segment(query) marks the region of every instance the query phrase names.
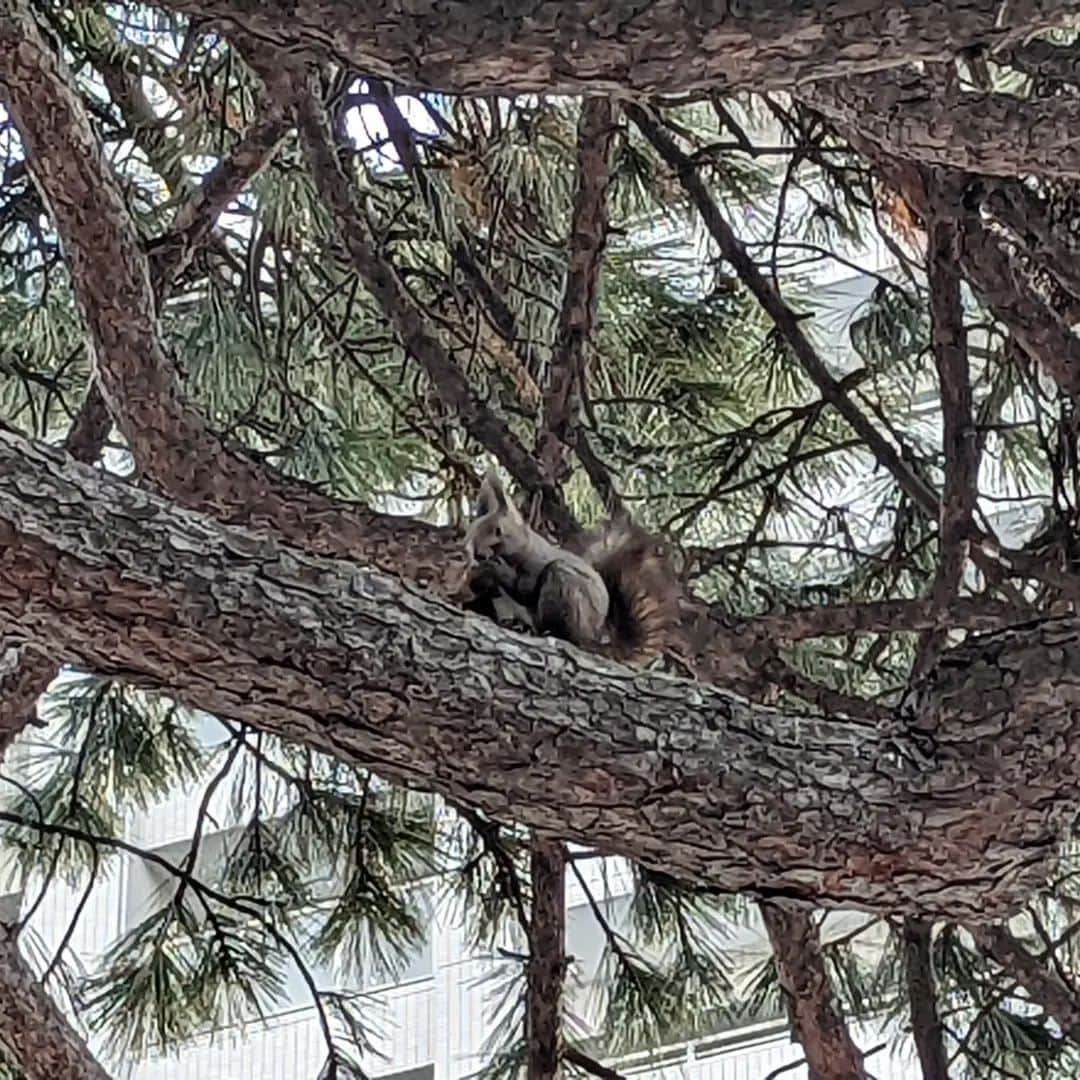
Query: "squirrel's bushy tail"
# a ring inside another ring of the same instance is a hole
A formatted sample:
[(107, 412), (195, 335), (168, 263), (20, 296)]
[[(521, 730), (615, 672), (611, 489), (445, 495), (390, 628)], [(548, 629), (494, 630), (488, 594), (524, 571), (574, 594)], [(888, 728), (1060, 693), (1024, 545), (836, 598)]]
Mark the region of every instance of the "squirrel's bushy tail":
[(660, 541), (644, 529), (628, 521), (613, 521), (601, 529), (582, 538), (579, 553), (601, 576), (609, 592), (610, 604), (607, 620), (608, 640), (600, 651), (618, 660), (645, 661), (659, 653), (679, 617), (679, 591), (677, 579), (669, 557)]

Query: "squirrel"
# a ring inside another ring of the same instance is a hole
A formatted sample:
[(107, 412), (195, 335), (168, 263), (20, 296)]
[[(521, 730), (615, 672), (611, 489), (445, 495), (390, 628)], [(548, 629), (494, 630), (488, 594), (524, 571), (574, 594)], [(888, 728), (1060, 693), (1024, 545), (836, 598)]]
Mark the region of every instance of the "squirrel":
[(620, 661), (644, 661), (659, 652), (678, 615), (678, 591), (675, 573), (656, 538), (624, 518), (580, 538), (572, 547), (558, 547), (530, 528), (494, 473), (487, 473), (477, 499), (477, 513), (466, 532), (465, 547), (469, 569), (467, 609), (501, 621), (520, 622), (540, 634), (554, 636)]

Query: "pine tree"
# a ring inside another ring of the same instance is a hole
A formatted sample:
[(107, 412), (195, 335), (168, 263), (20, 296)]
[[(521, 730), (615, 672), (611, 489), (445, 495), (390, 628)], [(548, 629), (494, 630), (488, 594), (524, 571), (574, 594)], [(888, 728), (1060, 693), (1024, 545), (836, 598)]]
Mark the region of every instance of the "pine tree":
[[(925, 1077), (1073, 1076), (1080, 1036), (1067, 766), (1039, 791), (1039, 774), (1070, 755), (1077, 483), (1074, 228), (1075, 45), (1064, 31), (1018, 45), (1062, 16), (969, 9), (928, 36), (923, 5), (881, 5), (897, 34), (881, 41), (873, 15), (832, 25), (812, 59), (795, 49), (786, 75), (749, 47), (744, 71), (704, 49), (699, 73), (677, 87), (640, 68), (650, 99), (581, 95), (594, 71), (574, 53), (545, 86), (505, 77), (483, 34), (443, 77), (420, 62), (388, 83), (397, 35), (326, 42), (299, 16), (284, 30), (275, 3), (254, 14), (229, 0), (108, 5), (16, 1), (0, 4), (0, 98), (8, 111), (0, 220), (0, 417), (43, 487), (1, 460), (26, 514), (0, 528), (41, 541), (34, 504), (56, 498), (36, 439), (194, 512), (272, 532), (289, 548), (400, 573), (447, 597), (478, 477), (493, 462), (512, 480), (537, 526), (560, 538), (622, 510), (670, 542), (698, 621), (654, 666), (676, 677), (714, 683), (794, 720), (773, 779), (788, 789), (803, 737), (845, 786), (851, 745), (892, 747), (913, 790), (942, 754), (972, 786), (943, 793), (942, 835), (990, 790), (1004, 831), (955, 842), (984, 856), (987, 885), (949, 895), (1027, 897), (1020, 919), (983, 925), (968, 907), (927, 899), (949, 874), (886, 822), (878, 867), (794, 866), (802, 849), (745, 854), (775, 879), (742, 891), (691, 879), (674, 860), (614, 858), (610, 842), (565, 844), (589, 826), (557, 832), (422, 776), (415, 784), (299, 724), (303, 711), (257, 680), (216, 693), (219, 709), (116, 654), (96, 667), (76, 631), (39, 640), (45, 618), (0, 587), (5, 632), (3, 841), (11, 887), (22, 894), (0, 957), (0, 1030), (33, 1033), (11, 987), (43, 989), (120, 1058), (177, 1051), (206, 1029), (257, 1022), (301, 986), (325, 1036), (325, 1077), (360, 1076), (375, 1044), (369, 988), (409, 970), (435, 909), (457, 913), (489, 967), (493, 1025), (483, 1076), (612, 1075), (626, 1057), (759, 1021), (789, 1019), (813, 1076), (865, 1076), (851, 1025), (885, 1017), (912, 1031)], [(140, 866), (162, 883), (153, 901), (92, 971), (71, 946), (83, 908), (50, 956), (28, 926), (59, 880), (93, 890), (122, 866)], [(131, 839), (131, 817), (180, 792), (199, 793), (195, 832), (168, 858)], [(566, 944), (566, 886), (583, 895), (603, 948), (591, 969)], [(885, 879), (894, 904), (827, 918), (787, 899), (850, 906), (854, 880)], [(127, 594), (102, 586), (92, 595), (94, 626), (136, 627)], [(6, 1044), (14, 1075), (55, 1075), (60, 1050)], [(768, 4), (747, 20), (760, 40), (788, 18), (794, 41), (815, 19)], [(854, 319), (829, 323), (822, 298), (844, 278), (863, 289)], [(843, 33), (879, 43), (882, 70), (868, 76), (845, 60)], [(320, 566), (274, 548), (282, 578), (323, 585)], [(960, 728), (984, 724), (989, 743), (967, 773)], [(937, 691), (953, 723), (924, 730), (920, 701)], [(949, 683), (989, 655), (1005, 678)], [(551, 45), (539, 23), (516, 29), (536, 57)], [(760, 948), (729, 948), (730, 927), (753, 928)], [(323, 710), (341, 720), (340, 687), (326, 679)], [(944, 109), (972, 127), (939, 137)], [(488, 6), (459, 15), (465, 41)], [(1045, 135), (1021, 143), (1013, 134), (1026, 118)], [(71, 1075), (88, 1075), (85, 1049), (72, 1049)], [(879, 792), (845, 793), (878, 814)], [(288, 645), (258, 639), (267, 665)], [(75, 627), (87, 609), (82, 596), (63, 613)], [(625, 896), (603, 884), (620, 873), (632, 881)], [(373, 631), (365, 648), (399, 647)], [(410, 670), (405, 649), (384, 670)]]

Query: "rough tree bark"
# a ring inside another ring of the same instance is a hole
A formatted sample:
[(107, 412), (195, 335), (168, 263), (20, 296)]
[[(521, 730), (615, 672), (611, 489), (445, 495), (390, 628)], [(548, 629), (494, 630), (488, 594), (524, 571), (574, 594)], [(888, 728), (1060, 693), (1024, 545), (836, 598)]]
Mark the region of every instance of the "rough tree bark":
[(249, 722), (539, 832), (633, 858), (682, 880), (766, 897), (979, 920), (1013, 911), (1044, 876), (1070, 811), (1080, 768), (1080, 623), (1065, 619), (985, 637), (945, 655), (895, 728), (777, 713), (708, 687), (620, 667), (557, 642), (511, 635), (381, 573), (294, 552), (270, 537), (227, 527), (109, 479), (8, 433), (0, 436), (0, 615), (10, 637), (22, 635), (91, 670), (165, 689), (210, 712)]
[(810, 912), (769, 901), (761, 905), (762, 916), (772, 945), (780, 984), (789, 1009), (793, 1030), (803, 1048), (810, 1076), (817, 1080), (866, 1080), (861, 1053), (852, 1040), (834, 997), (823, 958), (819, 930)]
[(556, 841), (535, 838), (531, 845), (531, 910), (529, 926), (529, 957), (527, 971), (526, 1019), (527, 1071), (528, 1080), (557, 1080), (562, 1074), (562, 998), (566, 967), (565, 936), (566, 900), (565, 887), (566, 853), (563, 845)]
[(999, 182), (989, 185), (982, 204), (996, 219), (1013, 233), (1021, 247), (1052, 275), (1074, 297), (1080, 299), (1080, 244), (1072, 218), (1053, 213), (1051, 205), (1021, 182)]
[[(56, 674), (57, 664), (45, 653), (30, 646), (19, 649), (8, 649), (0, 663), (0, 759), (19, 734), (34, 720), (37, 702)], [(91, 465), (100, 455), (112, 426), (108, 410), (95, 382), (91, 381), (85, 400), (65, 440), (65, 449), (75, 460)]]
[[(183, 396), (175, 370), (158, 336), (146, 257), (82, 105), (57, 58), (37, 32), (23, 0), (7, 0), (0, 8), (0, 81), (7, 106), (26, 148), (35, 181), (41, 190), (66, 250), (74, 289), (93, 341), (102, 390), (144, 478), (178, 503), (232, 521), (271, 528), (305, 550), (356, 558), (449, 594), (461, 585), (464, 556), (456, 533), (413, 520), (376, 513), (358, 504), (345, 504), (281, 476), (216, 435)], [(733, 635), (719, 622), (698, 626), (696, 612), (689, 627), (695, 646), (707, 650), (710, 676), (750, 687), (760, 682)], [(544, 506), (549, 517), (563, 505), (547, 499)]]
[(0, 930), (0, 1040), (19, 1065), (26, 1080), (109, 1080), (108, 1075), (96, 1061), (83, 1040), (54, 1003), (20, 953), (16, 940), (7, 930)]
[[(271, 105), (243, 135), (231, 151), (207, 176), (192, 196), (180, 207), (169, 231), (155, 242), (149, 261), (150, 278), (157, 311), (169, 297), (174, 284), (208, 236), (223, 211), (264, 166), (290, 128), (284, 114)], [(38, 700), (56, 674), (56, 663), (42, 651), (30, 647), (10, 653), (0, 670), (0, 757), (32, 718)], [(97, 461), (114, 424), (97, 379), (92, 377), (83, 403), (65, 439), (65, 448), (76, 460), (89, 464)]]
[(904, 922), (902, 930), (905, 974), (913, 1037), (919, 1058), (924, 1080), (949, 1080), (948, 1064), (943, 1037), (943, 1028), (937, 1008), (936, 989), (932, 960), (932, 924), (924, 920), (910, 919)]
[(411, 87), (425, 87), (454, 93), (614, 91), (622, 88), (642, 93), (785, 88), (810, 79), (873, 71), (914, 60), (946, 60), (971, 47), (997, 47), (1017, 42), (1036, 30), (1062, 24), (1079, 6), (1062, 0), (1015, 0), (1004, 7), (996, 0), (903, 0), (818, 0), (808, 3), (766, 0), (741, 5), (692, 3), (687, 0), (655, 0), (647, 4), (620, 2), (599, 6), (591, 0), (524, 0), (509, 6), (504, 0), (427, 0), (360, 5), (348, 0), (271, 0), (255, 5), (242, 0), (163, 0), (162, 7), (221, 22), (227, 35), (232, 28), (294, 53), (300, 48), (336, 57), (348, 67)]
[(1080, 173), (1080, 152), (1072, 135), (1080, 119), (1080, 103), (1070, 97), (1025, 100), (1009, 94), (973, 92), (935, 87), (922, 72), (908, 70), (833, 80), (816, 80), (794, 91), (798, 99), (838, 123), (850, 125), (893, 154), (925, 164), (937, 164), (977, 174), (1012, 177), (1027, 174), (1076, 178)]

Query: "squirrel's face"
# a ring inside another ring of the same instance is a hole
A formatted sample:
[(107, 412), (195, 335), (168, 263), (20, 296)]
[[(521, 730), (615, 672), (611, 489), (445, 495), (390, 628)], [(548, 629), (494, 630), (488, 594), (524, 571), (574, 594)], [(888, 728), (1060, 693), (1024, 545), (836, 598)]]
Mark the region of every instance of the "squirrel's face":
[(466, 550), (472, 560), (477, 561), (512, 555), (518, 550), (523, 529), (523, 524), (515, 506), (509, 499), (497, 477), (490, 472), (483, 481), (477, 499), (476, 516), (466, 532)]
[(506, 554), (506, 544), (507, 538), (501, 515), (496, 512), (474, 521), (466, 533), (466, 546), (473, 559), (478, 560), (491, 559)]

